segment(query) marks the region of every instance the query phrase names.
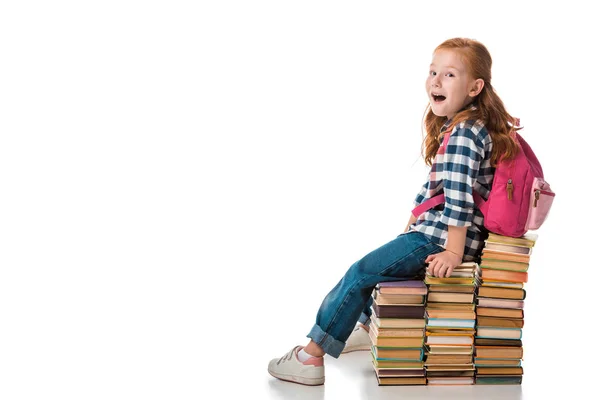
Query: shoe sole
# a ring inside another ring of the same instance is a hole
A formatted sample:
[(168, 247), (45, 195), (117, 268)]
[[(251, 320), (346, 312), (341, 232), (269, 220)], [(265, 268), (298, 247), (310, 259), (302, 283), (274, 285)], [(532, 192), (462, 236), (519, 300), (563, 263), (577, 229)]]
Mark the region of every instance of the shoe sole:
[(324, 384), (325, 378), (310, 378), (300, 377), (292, 375), (276, 374), (269, 370), (269, 374), (274, 377), (281, 380), (289, 382), (301, 384), (309, 386), (318, 386)]

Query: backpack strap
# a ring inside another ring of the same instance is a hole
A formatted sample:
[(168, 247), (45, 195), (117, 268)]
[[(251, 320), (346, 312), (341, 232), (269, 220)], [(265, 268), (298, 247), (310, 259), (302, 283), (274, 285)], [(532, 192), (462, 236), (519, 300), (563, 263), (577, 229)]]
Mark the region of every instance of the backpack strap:
[[(418, 217), (425, 212), (441, 204), (445, 204), (445, 199), (444, 194), (440, 194), (425, 201), (418, 206), (413, 209), (412, 212), (413, 216)], [(444, 154), (450, 137), (451, 131), (447, 130), (444, 134), (443, 142), (438, 151), (438, 154)], [(476, 205), (479, 209), (486, 202), (477, 192), (473, 191), (473, 198)]]
[[(418, 217), (425, 212), (441, 204), (445, 204), (445, 198), (444, 194), (440, 194), (425, 201), (418, 206), (413, 209), (412, 212), (413, 216)], [(486, 202), (475, 190), (472, 194), (476, 206), (480, 209)]]

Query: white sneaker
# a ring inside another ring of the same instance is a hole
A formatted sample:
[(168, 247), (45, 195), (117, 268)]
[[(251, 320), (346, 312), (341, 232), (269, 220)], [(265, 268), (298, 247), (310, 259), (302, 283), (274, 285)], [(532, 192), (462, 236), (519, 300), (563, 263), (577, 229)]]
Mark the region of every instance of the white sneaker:
[(346, 345), (343, 350), (341, 354), (355, 351), (362, 351), (371, 349), (371, 340), (368, 333), (365, 329), (358, 325), (357, 325), (354, 330), (346, 341)]
[(308, 385), (323, 385), (325, 380), (323, 357), (313, 357), (302, 363), (298, 358), (297, 354), (304, 346), (296, 346), (281, 358), (276, 358), (270, 361), (268, 368), (268, 372), (273, 376), (281, 380)]

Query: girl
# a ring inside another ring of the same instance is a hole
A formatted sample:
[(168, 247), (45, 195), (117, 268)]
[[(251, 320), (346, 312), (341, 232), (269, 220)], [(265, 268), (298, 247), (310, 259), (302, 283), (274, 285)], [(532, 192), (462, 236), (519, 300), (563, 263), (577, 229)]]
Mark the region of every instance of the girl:
[[(370, 319), (371, 293), (378, 282), (422, 278), (426, 263), (429, 272), (438, 277), (449, 276), (455, 267), (464, 261), (476, 260), (483, 247), (486, 236), (481, 212), (474, 207), (473, 193), (477, 191), (485, 200), (489, 195), (496, 163), (501, 157), (513, 158), (519, 148), (510, 135), (516, 124), (516, 119), (508, 114), (491, 84), (492, 59), (486, 47), (475, 40), (456, 38), (445, 41), (435, 49), (425, 87), (429, 100), (424, 122), (426, 134), (423, 144), (423, 154), (426, 164), (431, 166), (429, 178), (415, 198), (415, 206), (443, 192), (445, 199), (443, 208), (437, 207), (424, 212), (420, 215), (411, 215), (405, 231), (392, 241), (373, 251), (352, 265), (343, 277), (324, 299), (317, 314), (316, 323), (306, 337), (311, 339), (307, 346), (296, 346), (282, 357), (271, 360), (267, 369), (271, 375), (282, 380), (309, 385), (320, 385), (325, 382), (323, 356), (327, 353), (337, 359), (347, 345), (346, 351), (369, 349), (368, 326)], [(450, 134), (445, 151), (438, 153), (445, 134)]]

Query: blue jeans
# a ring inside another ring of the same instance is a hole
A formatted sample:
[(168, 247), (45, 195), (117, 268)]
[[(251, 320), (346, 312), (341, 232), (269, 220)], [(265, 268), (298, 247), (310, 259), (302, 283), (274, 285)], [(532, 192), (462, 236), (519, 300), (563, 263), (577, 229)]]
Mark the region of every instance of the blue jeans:
[(428, 255), (438, 253), (445, 249), (432, 242), (423, 233), (412, 231), (400, 235), (395, 239), (368, 254), (351, 266), (343, 277), (324, 299), (317, 314), (316, 322), (307, 336), (315, 342), (328, 354), (336, 358), (341, 354), (347, 340), (354, 328), (357, 321), (366, 324), (370, 318), (371, 294), (377, 283), (384, 281), (419, 279), (423, 278), (425, 266), (425, 260)]

